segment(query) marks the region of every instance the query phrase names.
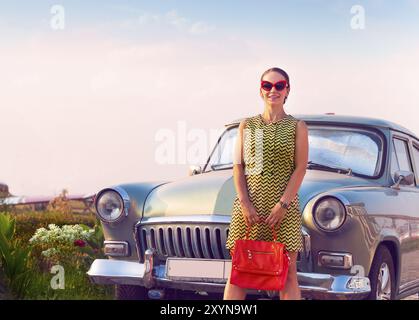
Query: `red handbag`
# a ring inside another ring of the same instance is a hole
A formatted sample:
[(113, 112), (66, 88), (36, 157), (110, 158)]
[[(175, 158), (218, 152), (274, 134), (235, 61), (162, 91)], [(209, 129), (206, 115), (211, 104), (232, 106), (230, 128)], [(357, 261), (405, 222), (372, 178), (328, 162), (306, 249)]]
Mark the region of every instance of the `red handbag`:
[(230, 283), (240, 287), (250, 289), (267, 290), (282, 291), (285, 285), (287, 277), (289, 265), (289, 257), (284, 244), (277, 242), (276, 233), (274, 227), (272, 228), (274, 241), (270, 242), (269, 241), (249, 240), (250, 227), (248, 226), (245, 239), (236, 240), (232, 260), (232, 267)]

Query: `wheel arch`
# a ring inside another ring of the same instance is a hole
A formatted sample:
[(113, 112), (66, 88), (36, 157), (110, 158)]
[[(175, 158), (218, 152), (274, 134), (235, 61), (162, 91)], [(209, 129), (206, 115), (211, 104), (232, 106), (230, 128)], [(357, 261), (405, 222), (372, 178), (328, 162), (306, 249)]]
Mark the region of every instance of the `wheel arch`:
[(400, 247), (400, 243), (397, 237), (392, 235), (388, 235), (388, 236), (383, 237), (376, 247), (374, 253), (370, 262), (369, 271), (370, 273), (373, 259), (374, 259), (378, 250), (380, 246), (382, 246), (386, 247), (389, 251), (392, 257), (393, 261), (393, 265), (395, 274), (396, 286), (396, 295), (398, 295), (399, 291), (400, 282), (401, 264)]

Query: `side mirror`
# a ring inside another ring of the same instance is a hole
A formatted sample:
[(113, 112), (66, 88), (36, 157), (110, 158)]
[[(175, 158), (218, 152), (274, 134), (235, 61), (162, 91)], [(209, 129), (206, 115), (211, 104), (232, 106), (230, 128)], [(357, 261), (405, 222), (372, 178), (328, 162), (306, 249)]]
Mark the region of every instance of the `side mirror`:
[(414, 182), (414, 173), (410, 171), (397, 170), (394, 174), (393, 181), (394, 179), (395, 183), (392, 187), (393, 188), (399, 189), (399, 186), (402, 185), (412, 185)]
[(198, 165), (192, 165), (190, 166), (189, 167), (189, 173), (188, 171), (189, 176), (191, 176), (202, 173), (202, 167)]

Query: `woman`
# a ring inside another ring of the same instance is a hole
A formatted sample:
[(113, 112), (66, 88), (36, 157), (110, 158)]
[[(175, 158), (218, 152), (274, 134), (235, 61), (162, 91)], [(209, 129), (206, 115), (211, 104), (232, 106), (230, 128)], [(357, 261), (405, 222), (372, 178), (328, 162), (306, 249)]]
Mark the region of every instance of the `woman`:
[[(283, 106), (290, 92), (290, 83), (288, 74), (284, 70), (277, 68), (271, 68), (263, 73), (261, 80), (260, 95), (265, 105), (263, 113), (246, 119), (240, 122), (233, 169), (233, 175), (237, 196), (234, 202), (229, 234), (226, 245), (233, 256), (235, 240), (244, 238), (247, 226), (251, 226), (250, 239), (273, 241), (272, 229), (274, 225), (278, 236), (278, 241), (284, 244), (289, 253), (290, 261), (288, 276), (284, 289), (280, 293), (280, 299), (301, 299), (297, 276), (296, 263), (298, 252), (303, 249), (302, 232), (302, 222), (299, 204), (298, 190), (305, 175), (308, 157), (308, 131), (305, 123), (284, 112)], [(224, 299), (231, 300), (246, 299), (246, 289), (231, 284), (229, 276), (224, 293)]]

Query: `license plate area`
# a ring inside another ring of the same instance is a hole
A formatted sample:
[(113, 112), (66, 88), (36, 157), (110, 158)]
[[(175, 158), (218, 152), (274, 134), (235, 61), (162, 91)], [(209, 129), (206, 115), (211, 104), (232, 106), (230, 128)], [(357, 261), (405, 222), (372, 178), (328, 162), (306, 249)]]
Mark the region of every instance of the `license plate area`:
[(225, 282), (228, 278), (231, 268), (231, 260), (215, 259), (202, 259), (180, 258), (167, 258), (166, 263), (165, 277), (171, 280), (182, 281), (205, 282)]

